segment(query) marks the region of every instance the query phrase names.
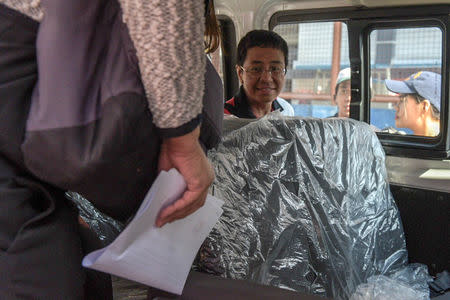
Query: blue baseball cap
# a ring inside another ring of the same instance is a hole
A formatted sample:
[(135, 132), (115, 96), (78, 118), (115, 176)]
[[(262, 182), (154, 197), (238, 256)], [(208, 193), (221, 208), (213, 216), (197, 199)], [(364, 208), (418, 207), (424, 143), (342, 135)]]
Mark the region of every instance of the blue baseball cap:
[(404, 81), (390, 80), (385, 80), (385, 84), (388, 90), (395, 93), (402, 94), (412, 94), (416, 93), (426, 99), (432, 104), (440, 111), (441, 97), (441, 75), (433, 72), (425, 71), (420, 71), (412, 75)]

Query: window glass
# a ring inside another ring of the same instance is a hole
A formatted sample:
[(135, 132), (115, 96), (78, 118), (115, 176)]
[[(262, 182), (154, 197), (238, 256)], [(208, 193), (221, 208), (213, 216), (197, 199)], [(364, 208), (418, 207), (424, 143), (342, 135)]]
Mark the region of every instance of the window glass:
[[(339, 98), (335, 98), (336, 82), (342, 80), (342, 88), (346, 83), (345, 76), (338, 77), (339, 71), (349, 67), (348, 36), (346, 24), (341, 22), (315, 22), (311, 23), (283, 24), (275, 26), (274, 31), (281, 35), (288, 43), (289, 53), (287, 71), (284, 89), (280, 96), (291, 103), (297, 116), (307, 116), (323, 118), (339, 115), (338, 107), (342, 108), (341, 114), (345, 116), (348, 109), (350, 96), (346, 97), (347, 89), (338, 92), (344, 97), (340, 106)], [(349, 69), (345, 73), (350, 74)]]
[(370, 35), (371, 91), (371, 112), (370, 123), (384, 132), (406, 135), (435, 136), (439, 135), (440, 121), (441, 87), (440, 79), (442, 58), (442, 31), (436, 27), (416, 28), (379, 29), (372, 31)]

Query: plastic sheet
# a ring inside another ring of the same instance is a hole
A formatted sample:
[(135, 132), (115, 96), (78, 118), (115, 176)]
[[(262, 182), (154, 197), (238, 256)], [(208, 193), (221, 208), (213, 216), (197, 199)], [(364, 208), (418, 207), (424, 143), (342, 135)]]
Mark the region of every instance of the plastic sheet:
[(81, 217), (97, 235), (102, 242), (105, 246), (111, 243), (124, 228), (124, 225), (120, 222), (116, 220), (101, 212), (92, 205), (88, 200), (77, 193), (73, 192), (66, 192), (66, 197), (77, 205)]
[[(396, 205), (390, 192), (385, 167), (384, 152), (376, 136), (367, 124), (349, 119), (321, 119), (281, 118), (277, 115), (270, 115), (227, 134), (217, 149), (210, 152), (209, 156), (215, 166), (216, 178), (212, 187), (213, 194), (225, 201), (224, 213), (201, 248), (195, 266), (197, 270), (237, 279), (246, 279), (268, 285), (341, 299), (348, 299), (358, 285), (365, 282), (371, 275), (386, 274), (407, 264), (407, 254), (403, 230)], [(226, 119), (224, 126), (224, 132), (235, 129), (249, 121)]]
[(355, 293), (351, 296), (350, 300), (383, 300), (387, 299), (408, 300), (423, 300), (430, 299), (429, 295), (428, 282), (432, 281), (432, 277), (428, 275), (428, 271), (426, 265), (412, 264), (398, 270), (390, 276), (380, 275), (370, 276), (366, 282), (357, 287)]

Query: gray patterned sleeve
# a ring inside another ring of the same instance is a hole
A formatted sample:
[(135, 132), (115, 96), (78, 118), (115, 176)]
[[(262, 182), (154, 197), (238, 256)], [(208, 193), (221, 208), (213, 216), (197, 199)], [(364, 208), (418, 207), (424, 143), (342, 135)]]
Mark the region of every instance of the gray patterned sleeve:
[(193, 120), (202, 112), (202, 98), (204, 90), (204, 79), (205, 61), (203, 37), (204, 33), (204, 0), (119, 0), (123, 11), (123, 20), (127, 25), (137, 53), (143, 83), (156, 126), (162, 129), (177, 128)]
[(0, 3), (20, 12), (37, 21), (41, 21), (43, 17), (43, 11), (41, 5), (40, 0), (0, 0)]

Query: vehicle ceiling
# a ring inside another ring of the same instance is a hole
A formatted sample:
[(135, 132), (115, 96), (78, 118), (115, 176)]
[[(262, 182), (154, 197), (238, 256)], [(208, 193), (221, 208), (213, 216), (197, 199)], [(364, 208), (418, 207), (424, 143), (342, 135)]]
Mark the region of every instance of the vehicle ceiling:
[(236, 27), (237, 39), (241, 37), (250, 30), (255, 29), (268, 29), (270, 17), (276, 12), (288, 10), (311, 9), (349, 7), (366, 7), (370, 8), (396, 6), (426, 5), (439, 4), (450, 4), (450, 0), (215, 0), (216, 14), (231, 18)]

